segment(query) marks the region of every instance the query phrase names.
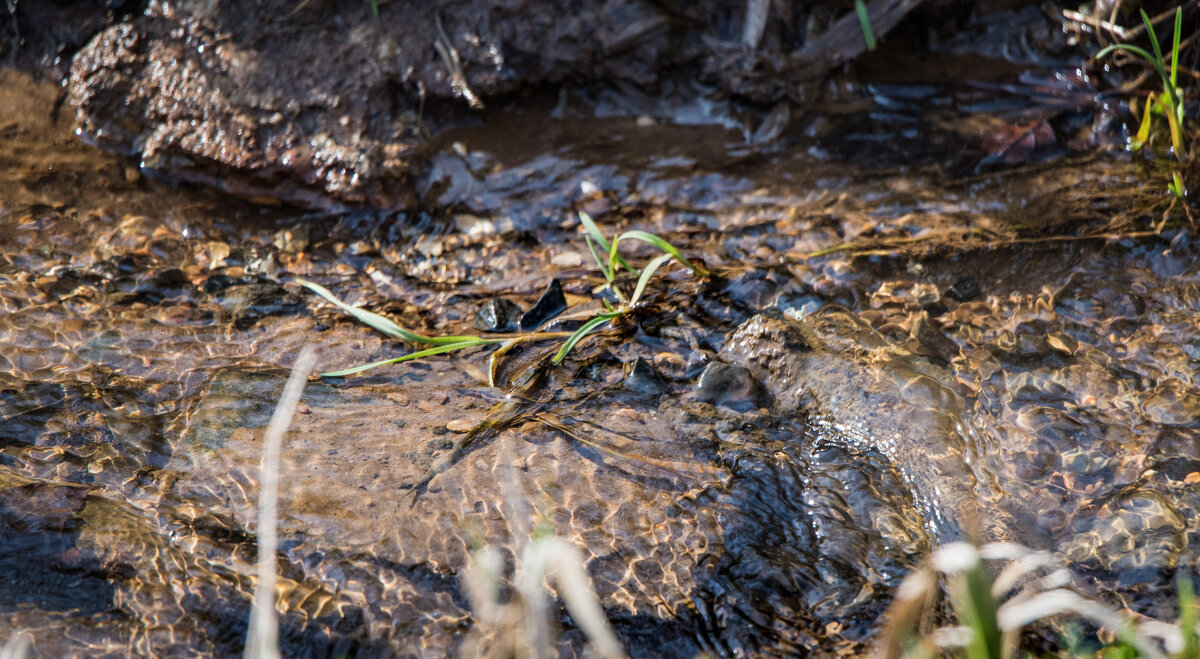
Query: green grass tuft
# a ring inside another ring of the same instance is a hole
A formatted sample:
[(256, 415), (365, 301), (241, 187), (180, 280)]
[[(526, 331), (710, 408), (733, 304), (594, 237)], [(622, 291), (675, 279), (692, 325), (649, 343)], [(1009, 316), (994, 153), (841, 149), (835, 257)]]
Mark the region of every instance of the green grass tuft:
[[(359, 366), (320, 374), (325, 377), (341, 377), (359, 373), (386, 365), (404, 362), (478, 346), (499, 345), (489, 368), (493, 385), (496, 368), (495, 359), (517, 343), (558, 339), (566, 339), (551, 362), (557, 365), (589, 334), (597, 330), (610, 321), (628, 313), (638, 304), (653, 276), (670, 260), (676, 261), (697, 275), (703, 277), (709, 274), (705, 268), (688, 260), (676, 247), (660, 237), (644, 231), (635, 230), (624, 232), (610, 242), (589, 215), (581, 212), (578, 217), (586, 231), (585, 240), (606, 282), (603, 288), (619, 301), (618, 307), (601, 298), (606, 311), (593, 314), (576, 332), (533, 332), (487, 337), (472, 335), (428, 336), (411, 331), (384, 316), (343, 302), (324, 286), (299, 278), (294, 281), (317, 294), (368, 326), (392, 338), (415, 344), (430, 346), (404, 355)], [(622, 240), (640, 241), (658, 249), (664, 253), (651, 261), (640, 271), (636, 270), (618, 251)], [(617, 273), (619, 267), (639, 276), (631, 297), (627, 297), (617, 285)], [(604, 259), (597, 247), (608, 255)]]

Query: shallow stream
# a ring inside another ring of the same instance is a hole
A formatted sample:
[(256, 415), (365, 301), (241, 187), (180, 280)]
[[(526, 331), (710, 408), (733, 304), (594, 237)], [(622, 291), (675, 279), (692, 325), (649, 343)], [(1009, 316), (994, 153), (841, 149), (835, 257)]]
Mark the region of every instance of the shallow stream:
[[(406, 349), (348, 318), (290, 281), (304, 276), (420, 332), (461, 333), (486, 301), (502, 296), (528, 308), (555, 277), (573, 304), (590, 304), (598, 279), (573, 213), (585, 209), (609, 233), (636, 228), (662, 235), (715, 272), (702, 282), (676, 266), (655, 281), (640, 311), (586, 342), (559, 367), (545, 366), (557, 344), (513, 351), (501, 373), (520, 393), (486, 384), (485, 350), (387, 367), (364, 375), (311, 381), (284, 447), (279, 558), (283, 654), (290, 656), (442, 656), (459, 650), (474, 624), (461, 578), (473, 548), (501, 546), (511, 566), (521, 529), (548, 528), (581, 548), (607, 617), (634, 656), (856, 654), (865, 650), (899, 580), (937, 544), (970, 532), (972, 507), (982, 534), (1057, 551), (1088, 591), (1115, 605), (1172, 620), (1175, 569), (1196, 571), (1200, 533), (1200, 264), (1191, 232), (1147, 224), (1130, 238), (1092, 230), (1089, 217), (1121, 210), (1121, 191), (1147, 183), (1122, 154), (1023, 153), (1028, 165), (973, 168), (988, 152), (962, 143), (969, 112), (951, 127), (915, 108), (955, 90), (915, 86), (870, 90), (865, 104), (789, 137), (754, 139), (727, 108), (676, 108), (688, 121), (668, 125), (623, 106), (590, 96), (516, 99), (481, 126), (446, 133), (421, 197), (433, 211), (327, 214), (247, 201), (168, 180), (76, 141), (68, 117), (54, 115), (59, 88), (4, 69), (0, 84), (0, 631), (30, 633), (36, 656), (229, 656), (242, 650), (253, 584), (260, 441), (289, 368), (304, 344), (318, 347), (318, 369), (334, 370), (402, 354)], [(562, 609), (561, 654), (581, 654), (584, 638)], [(494, 427), (456, 454), (461, 433), (487, 418)], [(432, 465), (449, 460), (449, 467), (421, 486)]]

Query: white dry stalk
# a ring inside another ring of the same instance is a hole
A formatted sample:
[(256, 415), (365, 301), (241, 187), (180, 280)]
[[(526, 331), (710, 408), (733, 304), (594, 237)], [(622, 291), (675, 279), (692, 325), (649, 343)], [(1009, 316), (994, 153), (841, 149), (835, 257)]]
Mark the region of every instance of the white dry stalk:
[(295, 363), (264, 435), (263, 457), (261, 469), (257, 542), (258, 547), (257, 582), (244, 656), (248, 659), (278, 659), (280, 655), (278, 645), (278, 626), (275, 607), (278, 484), (282, 440), (290, 425), (309, 374), (315, 364), (315, 351), (309, 346), (303, 349)]
[(0, 650), (0, 659), (24, 659), (27, 655), (31, 642), (30, 637), (24, 632), (18, 632), (8, 640)]
[[(992, 594), (998, 598), (1016, 589), (1024, 581), (1024, 586), (997, 608), (997, 624), (1006, 636), (1006, 654), (1011, 655), (1015, 649), (1016, 636), (1024, 626), (1053, 615), (1072, 614), (1088, 620), (1102, 629), (1124, 638), (1148, 659), (1164, 659), (1151, 638), (1158, 638), (1171, 653), (1182, 647), (1182, 635), (1178, 626), (1152, 620), (1133, 626), (1130, 619), (1096, 601), (1064, 588), (1071, 580), (1070, 573), (1056, 562), (1052, 554), (1009, 543), (994, 543), (976, 547), (966, 542), (954, 542), (938, 548), (929, 559), (928, 565), (913, 572), (898, 587), (895, 601), (914, 603), (925, 597), (936, 585), (933, 569), (954, 579), (979, 566), (983, 560), (1004, 560), (1010, 562), (993, 581)], [(931, 633), (930, 640), (939, 647), (962, 647), (970, 642), (973, 632), (970, 628), (956, 626), (937, 629)], [(1028, 578), (1040, 572), (1045, 574), (1031, 582)]]
[(612, 659), (625, 656), (620, 644), (607, 620), (584, 564), (583, 556), (575, 545), (556, 537), (550, 537), (530, 543), (523, 555), (523, 561), (525, 565), (525, 578), (518, 582), (518, 588), (522, 589), (527, 602), (543, 601), (542, 575), (552, 580), (559, 594), (575, 621), (588, 637), (594, 651), (601, 657)]
[(499, 552), (489, 546), (473, 552), (471, 563), (464, 573), (464, 582), (477, 625), (464, 644), (461, 656), (482, 656), (482, 634), (480, 627), (488, 627), (496, 632), (494, 654), (541, 657), (552, 655), (550, 609), (545, 582), (550, 581), (573, 618), (588, 639), (592, 653), (605, 659), (618, 659), (626, 656), (606, 617), (586, 568), (583, 555), (574, 544), (552, 535), (531, 539), (534, 535), (529, 528), (526, 502), (517, 485), (517, 476), (510, 460), (505, 460), (502, 472), (502, 488), (505, 500), (512, 509), (508, 517), (511, 533), (518, 545), (519, 561), (512, 581), (514, 592), (511, 603), (501, 604), (498, 600), (504, 565)]

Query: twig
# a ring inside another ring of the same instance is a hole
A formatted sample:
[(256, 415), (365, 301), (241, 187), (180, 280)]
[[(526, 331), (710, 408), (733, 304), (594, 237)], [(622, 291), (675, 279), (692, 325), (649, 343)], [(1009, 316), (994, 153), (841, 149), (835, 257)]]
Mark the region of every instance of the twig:
[(1061, 10), (1062, 17), (1072, 22), (1089, 26), (1096, 30), (1098, 35), (1102, 29), (1107, 31), (1124, 41), (1129, 41), (1129, 32), (1124, 28), (1109, 21), (1090, 16), (1077, 11), (1066, 9)]

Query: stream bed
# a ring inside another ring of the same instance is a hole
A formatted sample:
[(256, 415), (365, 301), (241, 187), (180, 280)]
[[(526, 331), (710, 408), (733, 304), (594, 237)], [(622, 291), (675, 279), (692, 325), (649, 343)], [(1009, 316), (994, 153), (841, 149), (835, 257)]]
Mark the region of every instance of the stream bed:
[[(572, 305), (592, 304), (599, 278), (574, 214), (588, 211), (607, 234), (635, 228), (661, 235), (714, 272), (702, 281), (676, 265), (651, 283), (644, 306), (578, 347), (559, 367), (546, 365), (558, 344), (532, 344), (507, 355), (497, 388), (487, 384), (484, 349), (386, 367), (357, 376), (311, 380), (283, 447), (278, 590), (284, 656), (448, 656), (476, 630), (462, 577), (474, 548), (499, 547), (510, 569), (527, 528), (547, 528), (580, 548), (608, 619), (631, 656), (862, 654), (901, 579), (938, 544), (974, 533), (1057, 552), (1086, 592), (1115, 606), (1174, 621), (1176, 570), (1197, 571), (1200, 529), (1200, 267), (1192, 231), (1172, 225), (1122, 233), (1093, 230), (1095, 217), (1127, 210), (1128, 189), (1161, 184), (1114, 150), (995, 156), (1006, 167), (965, 167), (962, 129), (918, 108), (954, 90), (914, 86), (872, 89), (870, 101), (789, 138), (757, 139), (725, 109), (682, 107), (676, 116), (702, 119), (665, 123), (589, 95), (516, 98), (486, 121), (440, 134), (420, 196), (434, 210), (321, 213), (163, 179), (137, 162), (80, 144), (54, 85), (0, 69), (0, 633), (28, 632), (36, 656), (228, 656), (242, 652), (252, 593), (261, 437), (297, 353), (312, 344), (323, 372), (401, 355), (408, 349), (345, 316), (291, 280), (301, 276), (421, 333), (467, 333), (479, 306), (501, 297), (528, 309), (555, 278)], [(561, 655), (583, 654), (584, 638), (565, 609), (554, 608)], [(463, 433), (486, 420), (492, 428), (457, 452)]]

